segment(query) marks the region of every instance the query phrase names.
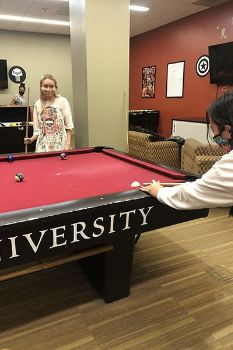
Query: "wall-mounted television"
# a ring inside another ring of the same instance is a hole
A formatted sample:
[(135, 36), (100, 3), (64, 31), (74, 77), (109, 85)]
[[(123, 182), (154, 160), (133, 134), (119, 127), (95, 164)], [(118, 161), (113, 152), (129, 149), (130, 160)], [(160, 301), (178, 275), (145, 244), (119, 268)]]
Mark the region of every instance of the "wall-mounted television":
[(224, 43), (216, 45), (210, 46), (208, 47), (209, 51), (210, 73), (210, 83), (215, 84), (233, 84), (233, 42), (226, 42), (228, 43)]
[(0, 89), (7, 89), (8, 87), (8, 79), (7, 64), (7, 60), (3, 59), (0, 59)]

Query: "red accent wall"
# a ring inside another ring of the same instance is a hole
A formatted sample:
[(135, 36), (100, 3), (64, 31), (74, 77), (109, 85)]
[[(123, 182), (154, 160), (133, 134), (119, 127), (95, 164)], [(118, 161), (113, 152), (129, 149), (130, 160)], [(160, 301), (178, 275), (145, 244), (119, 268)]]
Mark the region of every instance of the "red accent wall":
[[(165, 137), (169, 137), (171, 133), (171, 129), (172, 119), (203, 118), (208, 107), (218, 94), (222, 92), (227, 87), (218, 87), (209, 83), (209, 73), (204, 77), (199, 77), (196, 72), (196, 63), (199, 57), (203, 55), (208, 55), (208, 46), (225, 42), (233, 41), (233, 1), (210, 9), (209, 9), (159, 28), (150, 31), (132, 38), (130, 45), (130, 72), (129, 95), (129, 110), (148, 109), (160, 110), (160, 117), (159, 130)], [(166, 98), (166, 86), (167, 64), (178, 61), (185, 61), (184, 86), (184, 94), (183, 98)], [(142, 67), (156, 65), (156, 75), (155, 98), (141, 98), (141, 81)]]

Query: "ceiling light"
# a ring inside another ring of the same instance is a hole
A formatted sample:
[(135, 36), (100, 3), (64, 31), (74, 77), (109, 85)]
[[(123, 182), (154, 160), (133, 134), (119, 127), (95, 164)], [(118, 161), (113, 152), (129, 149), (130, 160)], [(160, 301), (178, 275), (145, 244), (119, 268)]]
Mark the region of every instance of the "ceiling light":
[(0, 15), (0, 20), (17, 21), (23, 22), (38, 23), (53, 25), (68, 26), (70, 25), (70, 23), (65, 21), (49, 20), (37, 18), (24, 17), (18, 16), (4, 15)]
[(134, 5), (130, 5), (129, 8), (130, 10), (135, 11), (145, 12), (149, 10), (149, 8), (147, 7)]

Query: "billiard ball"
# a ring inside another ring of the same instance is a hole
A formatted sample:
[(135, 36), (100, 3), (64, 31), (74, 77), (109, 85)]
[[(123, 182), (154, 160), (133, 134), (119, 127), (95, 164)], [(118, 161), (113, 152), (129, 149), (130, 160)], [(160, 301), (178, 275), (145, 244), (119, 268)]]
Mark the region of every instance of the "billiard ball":
[(131, 183), (131, 187), (139, 187), (140, 186), (140, 182), (136, 181), (135, 181)]
[(67, 154), (65, 153), (61, 153), (60, 157), (62, 160), (66, 160), (67, 158)]
[(15, 180), (18, 182), (22, 182), (24, 178), (24, 177), (23, 173), (19, 173), (15, 174)]
[(14, 161), (14, 157), (12, 155), (8, 155), (7, 157), (7, 161), (10, 163)]

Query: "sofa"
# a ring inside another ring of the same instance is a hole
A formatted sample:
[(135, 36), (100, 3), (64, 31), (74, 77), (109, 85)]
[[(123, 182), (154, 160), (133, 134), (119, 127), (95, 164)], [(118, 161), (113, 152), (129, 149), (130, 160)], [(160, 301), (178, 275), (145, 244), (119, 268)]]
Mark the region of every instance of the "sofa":
[(165, 140), (166, 141), (152, 141), (154, 136), (147, 133), (133, 131), (129, 131), (128, 136), (129, 154), (135, 157), (151, 161), (155, 163), (180, 169), (196, 175), (201, 175), (208, 171), (216, 161), (220, 159), (224, 153), (219, 146), (212, 144), (204, 144), (192, 138), (186, 139), (184, 144), (181, 148), (177, 142)]
[(202, 175), (212, 167), (212, 165), (222, 157), (224, 153), (221, 148), (217, 145), (211, 144), (210, 146), (208, 143), (204, 144), (200, 142), (195, 139), (190, 138), (185, 140), (185, 143), (182, 148), (181, 155), (181, 169), (188, 172), (198, 175)]
[(153, 141), (153, 135), (146, 133), (134, 131), (129, 131), (128, 136), (129, 154), (135, 157), (151, 161), (155, 163), (173, 167), (176, 168), (180, 168), (180, 151), (179, 146), (176, 142), (172, 141)]

